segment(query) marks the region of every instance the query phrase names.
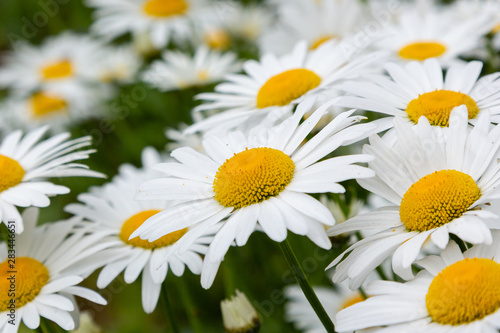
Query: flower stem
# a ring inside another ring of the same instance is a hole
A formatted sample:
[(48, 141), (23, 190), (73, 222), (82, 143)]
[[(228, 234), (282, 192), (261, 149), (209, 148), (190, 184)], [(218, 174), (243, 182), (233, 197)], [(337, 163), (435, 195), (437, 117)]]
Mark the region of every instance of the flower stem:
[(173, 313), (171, 304), (169, 300), (168, 294), (166, 286), (166, 285), (165, 281), (162, 285), (161, 290), (161, 295), (163, 299), (169, 319), (171, 329), (167, 331), (170, 332), (175, 333), (179, 333), (179, 331), (175, 321), (175, 318)]
[(322, 323), (328, 333), (335, 333), (334, 325), (323, 307), (305, 275), (305, 274), (297, 259), (297, 258), (290, 245), (287, 239), (280, 243), (280, 248), (293, 274), (307, 299)]
[(177, 285), (185, 310), (187, 314), (190, 325), (194, 333), (204, 333), (204, 328), (198, 316), (197, 310), (193, 302), (193, 300), (186, 282), (182, 276), (176, 279), (178, 281)]

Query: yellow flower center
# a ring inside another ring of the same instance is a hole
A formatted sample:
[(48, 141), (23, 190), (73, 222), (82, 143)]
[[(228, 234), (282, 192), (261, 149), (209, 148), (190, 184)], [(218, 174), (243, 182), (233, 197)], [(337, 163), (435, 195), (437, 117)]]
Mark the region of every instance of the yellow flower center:
[(328, 41), (334, 38), (336, 36), (332, 35), (327, 35), (329, 36), (324, 36), (317, 39), (311, 44), (310, 49), (313, 50), (317, 49), (319, 46)]
[(264, 108), (272, 106), (282, 106), (287, 105), (299, 97), (318, 86), (321, 82), (321, 78), (313, 72), (307, 69), (300, 68), (286, 71), (272, 77), (260, 88), (257, 97), (257, 108)]
[(36, 118), (45, 116), (49, 114), (56, 113), (61, 113), (67, 110), (67, 103), (65, 100), (55, 96), (46, 94), (41, 92), (36, 92), (38, 93), (33, 94), (30, 100), (32, 111), (32, 115)]
[(143, 224), (147, 219), (156, 214), (160, 212), (160, 210), (148, 210), (137, 213), (124, 222), (121, 229), (119, 237), (125, 243), (135, 247), (139, 247), (151, 250), (172, 245), (176, 242), (187, 232), (187, 228), (183, 229), (167, 234), (155, 241), (151, 242), (136, 237), (130, 240), (129, 239), (131, 234)]
[(47, 65), (41, 69), (42, 74), (42, 78), (45, 80), (60, 79), (72, 76), (73, 74), (73, 70), (72, 63), (68, 60), (63, 60)]
[(344, 301), (342, 304), (341, 309), (344, 309), (358, 303), (365, 301), (365, 299), (360, 293), (357, 294), (346, 299)]
[[(15, 308), (18, 309), (35, 299), (49, 279), (49, 273), (46, 267), (38, 261), (29, 257), (20, 257), (15, 259), (15, 263), (8, 260), (0, 264), (0, 295), (0, 312), (8, 311), (11, 303), (11, 299), (15, 300)], [(15, 294), (8, 296), (11, 291)]]
[(4, 155), (0, 155), (0, 175), (1, 173), (0, 182), (0, 193), (10, 188), (19, 184), (22, 180), (25, 174), (25, 171), (18, 161)]
[(421, 61), (425, 60), (429, 58), (437, 57), (441, 55), (446, 51), (446, 47), (442, 44), (438, 42), (415, 42), (407, 45), (400, 49), (398, 53), (400, 57), (405, 59), (412, 60), (417, 60)]
[(497, 24), (493, 27), (492, 32), (494, 34), (498, 33), (499, 31), (500, 33), (500, 23), (498, 24)]
[(426, 93), (425, 93), (414, 99), (408, 104), (406, 111), (410, 120), (415, 123), (418, 123), (418, 121), (421, 116), (425, 116), (429, 121), (431, 125), (445, 127), (449, 125), (449, 118), (452, 110), (456, 107), (462, 105), (466, 105), (469, 119), (475, 118), (479, 112), (479, 109), (475, 101), (467, 95), (459, 92), (446, 90), (438, 90)]
[(151, 16), (164, 18), (165, 17), (180, 15), (184, 14), (188, 8), (188, 4), (183, 0), (149, 0), (145, 2), (143, 9), (144, 8), (145, 13)]
[(400, 218), (407, 230), (414, 231), (424, 231), (439, 227), (461, 216), (475, 201), (479, 199), (481, 194), (479, 188), (473, 179), (467, 174), (454, 170), (441, 170), (423, 177), (413, 184), (404, 195), (400, 205)]
[(231, 42), (231, 37), (228, 32), (222, 29), (213, 29), (206, 32), (205, 37), (205, 42), (210, 48), (218, 50), (225, 50), (229, 49)]
[(279, 150), (268, 148), (252, 148), (241, 152), (226, 160), (220, 167), (217, 172), (213, 185), (216, 200), (223, 206), (228, 207), (240, 208), (261, 202), (271, 197), (279, 194), (291, 181), (293, 177), (295, 166), (291, 158)]
[(481, 258), (466, 258), (447, 267), (440, 272), (432, 281), (426, 296), (426, 305), (428, 313), (434, 322), (445, 325), (463, 325), (483, 318), (488, 315), (493, 313), (499, 309), (500, 305), (500, 265), (491, 259)]

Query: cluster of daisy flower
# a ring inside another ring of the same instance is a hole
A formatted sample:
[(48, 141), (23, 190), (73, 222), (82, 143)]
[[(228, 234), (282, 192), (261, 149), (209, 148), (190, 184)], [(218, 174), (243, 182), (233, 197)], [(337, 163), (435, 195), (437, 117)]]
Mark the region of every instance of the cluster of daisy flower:
[[(256, 1), (245, 5), (235, 0), (82, 0), (92, 10), (94, 20), (87, 34), (64, 31), (37, 44), (19, 43), (3, 57), (0, 66), (0, 89), (6, 91), (0, 105), (0, 216), (4, 238), (0, 242), (0, 332), (18, 332), (22, 326), (45, 331), (51, 321), (66, 331), (77, 329), (80, 316), (76, 295), (103, 306), (108, 301), (95, 291), (78, 284), (95, 275), (97, 288), (104, 289), (121, 276), (126, 284), (136, 283), (140, 276), (142, 308), (147, 315), (155, 311), (160, 298), (165, 300), (172, 332), (178, 331), (166, 279), (172, 275), (182, 280), (187, 267), (207, 290), (220, 279), (219, 269), (238, 271), (244, 264), (224, 261), (231, 249), (250, 245), (252, 233), (262, 233), (279, 245), (298, 285), (278, 286), (287, 299), (284, 319), (303, 332), (498, 332), (500, 328), (500, 230), (500, 90), (500, 2), (459, 0), (445, 4), (436, 1), (284, 0)], [(193, 95), (175, 95), (184, 100), (161, 105), (168, 113), (173, 104), (194, 121), (165, 129), (165, 148), (142, 147), (140, 168), (114, 155), (120, 165), (115, 175), (106, 175), (78, 162), (94, 153), (91, 136), (73, 139), (67, 130), (81, 129), (89, 118), (103, 119), (109, 116), (110, 104), (125, 86), (144, 85), (159, 92), (190, 91)], [(51, 206), (50, 196), (67, 194), (71, 189), (49, 178), (81, 177), (106, 178), (110, 179), (81, 193), (63, 209), (72, 217), (54, 223), (39, 223), (39, 209)], [(307, 237), (315, 248), (326, 252), (332, 263), (318, 268), (333, 283), (311, 287), (288, 239), (290, 233)], [(229, 332), (257, 332), (264, 324), (246, 296), (237, 290), (235, 297), (221, 303), (224, 327)], [(188, 308), (191, 327), (197, 333), (205, 330)]]

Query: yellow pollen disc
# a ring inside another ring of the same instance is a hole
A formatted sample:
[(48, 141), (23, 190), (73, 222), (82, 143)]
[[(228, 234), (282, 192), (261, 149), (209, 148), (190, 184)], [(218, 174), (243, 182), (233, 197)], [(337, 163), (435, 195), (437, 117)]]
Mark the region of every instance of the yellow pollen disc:
[(231, 38), (229, 34), (229, 33), (222, 29), (212, 29), (214, 30), (209, 30), (205, 35), (205, 42), (210, 48), (218, 50), (225, 50), (229, 49), (231, 42)]
[(497, 24), (493, 27), (492, 32), (494, 34), (498, 33), (499, 31), (500, 33), (500, 23), (498, 24)]
[(479, 188), (473, 179), (467, 174), (454, 170), (441, 170), (423, 177), (413, 184), (404, 195), (399, 210), (400, 218), (408, 231), (424, 231), (439, 227), (452, 221), (453, 219), (461, 217), (474, 202), (479, 199), (481, 194)]
[[(30, 302), (34, 300), (36, 296), (40, 293), (41, 289), (45, 286), (49, 279), (49, 273), (46, 267), (38, 261), (29, 257), (19, 257), (15, 259), (15, 269), (16, 273), (8, 273), (14, 270), (9, 267), (12, 263), (7, 260), (0, 264), (0, 290), (2, 291), (0, 294), (0, 312), (8, 311), (11, 303), (11, 299), (15, 299), (15, 308), (18, 309)], [(9, 290), (13, 290), (15, 296), (13, 297), (9, 296)]]
[(314, 41), (310, 47), (311, 50), (314, 50), (318, 48), (319, 46), (335, 37), (334, 35), (328, 35), (330, 36), (325, 36), (321, 37)]
[(307, 69), (300, 68), (286, 71), (272, 77), (261, 87), (258, 93), (256, 103), (258, 108), (264, 108), (272, 106), (282, 106), (287, 105), (296, 99), (300, 97), (309, 91), (317, 87), (321, 82), (321, 78), (313, 72)]
[(365, 299), (361, 294), (357, 294), (357, 295), (347, 298), (343, 303), (341, 309), (344, 309), (358, 303), (365, 301)]
[(135, 247), (139, 247), (152, 250), (155, 249), (171, 245), (178, 241), (187, 231), (187, 228), (183, 229), (167, 234), (155, 241), (151, 242), (136, 237), (130, 240), (129, 239), (131, 234), (143, 224), (147, 219), (156, 214), (160, 212), (160, 210), (147, 210), (138, 213), (134, 215), (124, 222), (121, 229), (119, 237), (125, 243)]
[(63, 60), (58, 62), (50, 64), (42, 68), (42, 76), (44, 80), (59, 79), (69, 77), (73, 75), (73, 70), (71, 62), (67, 60)]
[(500, 308), (500, 264), (490, 259), (482, 258), (466, 258), (447, 267), (440, 272), (433, 280), (430, 285), (426, 298), (426, 306), (429, 314), (433, 321), (445, 325), (463, 325), (483, 318), (488, 315), (493, 313)]
[(415, 42), (417, 43), (412, 43), (405, 46), (398, 52), (399, 56), (405, 59), (412, 60), (417, 60), (421, 61), (425, 60), (429, 58), (437, 57), (441, 55), (446, 51), (446, 47), (442, 44), (438, 42)]
[(459, 92), (446, 90), (437, 90), (431, 92), (425, 93), (414, 99), (407, 105), (406, 111), (410, 120), (415, 123), (418, 123), (418, 121), (421, 116), (425, 116), (429, 121), (431, 125), (445, 127), (449, 125), (449, 119), (452, 109), (461, 105), (466, 105), (469, 119), (475, 118), (479, 112), (479, 109), (475, 101), (467, 95)]
[(197, 72), (197, 78), (202, 81), (206, 81), (208, 80), (210, 76), (207, 70), (201, 70)]
[(264, 201), (269, 198), (277, 195), (290, 183), (293, 177), (295, 166), (291, 158), (279, 150), (268, 148), (252, 148), (241, 152), (226, 160), (220, 167), (217, 172), (213, 185), (216, 200), (223, 206), (228, 207), (240, 208)]
[(167, 17), (177, 15), (181, 15), (185, 13), (188, 8), (186, 1), (182, 0), (147, 0), (144, 5), (144, 10), (148, 15), (156, 17)]
[(19, 184), (22, 180), (25, 174), (25, 171), (21, 165), (15, 160), (9, 157), (0, 154), (0, 193), (10, 188)]
[(46, 94), (41, 92), (36, 92), (38, 93), (33, 94), (30, 100), (32, 110), (32, 114), (35, 118), (44, 116), (49, 114), (65, 112), (66, 111), (67, 103), (65, 100), (55, 96)]

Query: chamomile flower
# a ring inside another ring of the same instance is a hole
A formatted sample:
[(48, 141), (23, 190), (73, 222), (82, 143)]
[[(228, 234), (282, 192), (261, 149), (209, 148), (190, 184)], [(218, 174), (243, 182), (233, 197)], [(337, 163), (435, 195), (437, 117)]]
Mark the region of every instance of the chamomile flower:
[(374, 46), (383, 50), (388, 50), (392, 52), (392, 58), (400, 62), (415, 61), (421, 61), (431, 58), (436, 58), (442, 66), (448, 66), (461, 61), (458, 57), (472, 50), (481, 46), (482, 39), (492, 28), (492, 19), (490, 13), (483, 12), (473, 17), (458, 21), (453, 12), (446, 7), (434, 6), (431, 1), (423, 1), (424, 3), (428, 2), (427, 6), (418, 6), (422, 2), (404, 8), (395, 22), (388, 23), (379, 34), (383, 36)]
[(352, 95), (344, 97), (339, 104), (349, 107), (353, 107), (382, 113), (392, 116), (401, 116), (409, 122), (417, 123), (421, 116), (425, 116), (432, 126), (448, 126), (451, 111), (457, 106), (466, 105), (471, 123), (475, 123), (478, 116), (487, 110), (492, 113), (494, 122), (500, 122), (500, 96), (498, 92), (500, 84), (500, 72), (485, 76), (478, 80), (483, 64), (475, 60), (464, 65), (456, 65), (449, 68), (443, 79), (442, 68), (435, 59), (429, 59), (422, 63), (411, 62), (403, 66), (395, 64), (388, 64), (386, 68), (390, 76), (382, 75), (373, 75), (368, 78), (339, 84), (337, 87)]
[(271, 24), (274, 18), (273, 12), (264, 2), (258, 5), (252, 4), (248, 4), (244, 5), (237, 1), (230, 0), (217, 3), (210, 7), (209, 15), (205, 15), (203, 19), (197, 22), (196, 31), (197, 39), (202, 43), (213, 49), (222, 50), (228, 50), (234, 42), (243, 41), (253, 43), (258, 39)]
[(106, 82), (116, 82), (122, 84), (133, 83), (142, 64), (142, 60), (137, 52), (130, 44), (117, 47), (108, 47), (102, 51), (102, 59), (100, 62), (100, 66), (98, 69), (98, 76), (101, 81)]
[(59, 89), (49, 88), (43, 89), (29, 94), (15, 95), (11, 97), (0, 107), (0, 111), (4, 113), (6, 121), (10, 123), (12, 128), (24, 128), (30, 130), (43, 125), (50, 125), (51, 132), (58, 133), (64, 130), (70, 125), (98, 116), (103, 110), (104, 100), (108, 97), (107, 93), (99, 89), (91, 88), (83, 85), (76, 89), (69, 91)]
[[(376, 281), (368, 285), (367, 291), (371, 297), (339, 312), (336, 317), (336, 329), (341, 330), (354, 330), (358, 332), (379, 332), (383, 333), (398, 332), (416, 333), (421, 332), (438, 333), (487, 332), (495, 333), (500, 329), (500, 295), (498, 288), (500, 281), (500, 234), (495, 230), (492, 245), (477, 245), (462, 253), (454, 241), (450, 242), (440, 256), (432, 255), (421, 260), (417, 263), (424, 268), (413, 281), (403, 283), (388, 281)], [(376, 326), (385, 326), (382, 328), (372, 328)]]
[(35, 46), (24, 43), (19, 44), (14, 52), (8, 53), (0, 70), (0, 88), (9, 88), (26, 92), (45, 86), (55, 86), (61, 89), (79, 89), (83, 82), (98, 83), (98, 78), (96, 74), (101, 60), (100, 55), (104, 47), (102, 43), (86, 35), (81, 35), (73, 33), (64, 33), (57, 36), (46, 39), (41, 46)]
[(348, 57), (337, 41), (330, 41), (313, 51), (309, 51), (305, 42), (298, 43), (292, 52), (282, 57), (278, 57), (272, 54), (266, 54), (258, 61), (250, 60), (244, 63), (245, 74), (227, 76), (227, 81), (216, 86), (215, 93), (204, 93), (197, 96), (205, 102), (193, 111), (206, 111), (222, 109), (222, 112), (197, 123), (188, 128), (187, 132), (205, 131), (216, 127), (227, 130), (233, 129), (243, 124), (248, 127), (262, 123), (271, 126), (276, 123), (285, 115), (289, 115), (295, 106), (307, 96), (316, 95), (323, 89), (335, 82), (354, 76), (381, 57), (381, 52), (363, 56), (353, 55)]
[[(205, 254), (207, 248), (206, 244), (214, 237), (202, 234), (183, 254), (174, 253), (172, 245), (187, 232), (187, 228), (170, 233), (153, 242), (149, 242), (138, 238), (129, 239), (129, 237), (146, 219), (171, 206), (172, 202), (156, 200), (152, 201), (135, 201), (136, 188), (141, 183), (158, 176), (151, 166), (163, 160), (153, 148), (146, 148), (143, 152), (143, 169), (138, 169), (130, 165), (123, 165), (118, 176), (110, 183), (89, 193), (79, 195), (78, 198), (83, 204), (70, 204), (64, 210), (93, 223), (92, 232), (97, 235), (107, 236), (97, 246), (101, 247), (105, 244), (110, 244), (93, 258), (88, 258), (88, 264), (95, 268), (104, 266), (98, 277), (97, 284), (98, 288), (104, 288), (110, 283), (123, 271), (125, 283), (133, 283), (142, 272), (142, 304), (145, 312), (150, 313), (155, 309), (159, 296), (161, 287), (169, 269), (175, 276), (180, 276), (184, 273), (186, 265), (194, 274), (201, 274), (202, 260), (200, 254)], [(216, 264), (214, 276), (218, 267)], [(212, 268), (205, 265), (206, 269)]]
[(148, 38), (156, 49), (160, 49), (164, 47), (174, 38), (181, 40), (186, 39), (191, 35), (191, 24), (196, 21), (197, 17), (203, 14), (205, 3), (203, 0), (111, 0), (86, 0), (88, 6), (96, 8), (95, 17), (97, 18), (91, 28), (94, 33), (109, 39), (113, 39), (124, 34), (129, 33), (142, 36), (144, 38)]
[(2, 222), (16, 221), (16, 232), (21, 233), (23, 229), (23, 220), (16, 207), (27, 207), (31, 206), (46, 207), (50, 204), (49, 196), (69, 193), (69, 188), (44, 180), (49, 177), (68, 177), (73, 176), (96, 177), (106, 177), (102, 174), (88, 169), (86, 165), (72, 162), (88, 158), (96, 150), (77, 150), (91, 145), (91, 137), (87, 136), (68, 141), (70, 133), (62, 133), (40, 142), (48, 127), (40, 127), (24, 135), (18, 130), (7, 135), (0, 144), (0, 170), (2, 174), (0, 185), (0, 218)]
[(367, 19), (363, 9), (363, 4), (357, 0), (335, 0), (323, 1), (295, 0), (293, 1), (284, 1), (280, 3), (278, 8), (279, 18), (274, 28), (269, 29), (261, 38), (261, 50), (265, 53), (285, 54), (291, 51), (296, 43), (302, 40), (306, 40), (309, 48), (314, 49), (326, 41), (332, 39), (340, 39), (346, 36), (352, 35), (361, 28)]
[[(23, 213), (23, 218), (26, 224), (26, 229), (21, 235), (17, 235), (14, 240), (15, 252), (15, 260), (8, 260), (12, 255), (5, 243), (0, 243), (0, 289), (4, 292), (0, 293), (0, 333), (17, 332), (22, 322), (30, 329), (37, 329), (40, 324), (40, 317), (47, 318), (66, 330), (71, 330), (75, 328), (74, 315), (78, 315), (78, 309), (73, 296), (79, 296), (97, 304), (106, 305), (106, 300), (97, 293), (89, 289), (77, 285), (83, 281), (83, 277), (75, 272), (83, 269), (81, 261), (94, 253), (88, 248), (97, 242), (98, 238), (88, 235), (84, 229), (75, 230), (76, 220), (71, 220), (47, 224), (35, 228), (38, 217), (38, 208), (28, 208)], [(13, 299), (7, 292), (11, 287), (11, 282), (15, 285), (15, 295)], [(10, 300), (15, 299), (15, 304)]]
[(211, 50), (204, 46), (199, 46), (195, 52), (194, 56), (177, 51), (165, 51), (163, 54), (163, 59), (153, 62), (150, 68), (143, 73), (143, 80), (152, 86), (162, 91), (183, 89), (195, 86), (201, 86), (216, 82), (221, 81), (226, 74), (234, 73), (240, 71), (241, 65), (237, 59), (236, 55), (230, 52), (223, 53), (213, 50)]
[(255, 128), (247, 137), (240, 132), (233, 132), (224, 138), (209, 136), (203, 142), (206, 154), (200, 153), (191, 148), (180, 148), (170, 154), (180, 162), (161, 164), (155, 168), (169, 176), (144, 183), (140, 186), (137, 200), (179, 200), (179, 204), (150, 218), (133, 233), (131, 237), (139, 236), (143, 239), (154, 241), (172, 232), (188, 227), (193, 228), (176, 244), (181, 252), (207, 230), (220, 221), (225, 221), (210, 245), (205, 261), (220, 262), (234, 240), (239, 247), (244, 245), (258, 224), (272, 240), (280, 242), (286, 239), (288, 230), (300, 235), (306, 235), (319, 246), (327, 249), (331, 247), (324, 225), (334, 225), (334, 219), (326, 207), (306, 193), (343, 192), (344, 188), (338, 183), (347, 179), (372, 177), (373, 171), (352, 163), (368, 161), (371, 157), (367, 155), (340, 156), (317, 162), (338, 147), (364, 138), (374, 127), (369, 124), (350, 125), (361, 120), (359, 116), (351, 116), (354, 110), (341, 114), (303, 146), (301, 144), (311, 131), (333, 101), (325, 105), (299, 125), (304, 113), (310, 110), (314, 100), (306, 99), (291, 118), (271, 129)]
[[(284, 295), (288, 301), (285, 306), (285, 313), (287, 321), (293, 322), (296, 328), (301, 331), (307, 333), (325, 333), (326, 331), (323, 325), (298, 285), (289, 285), (284, 290)], [(359, 302), (362, 302), (365, 298), (357, 291), (351, 291), (346, 284), (342, 283), (337, 285), (336, 289), (324, 286), (317, 286), (313, 288), (320, 302), (330, 318), (333, 320), (336, 314), (341, 310)], [(341, 333), (352, 333), (352, 331), (338, 331)]]
[(468, 126), (466, 107), (462, 105), (451, 112), (450, 126), (446, 128), (432, 127), (424, 116), (415, 127), (400, 118), (396, 118), (397, 143), (392, 147), (377, 136), (370, 137), (370, 145), (364, 146), (363, 153), (375, 155), (375, 160), (369, 163), (369, 167), (376, 172), (376, 178), (357, 180), (362, 187), (390, 201), (391, 205), (355, 217), (328, 230), (328, 235), (333, 236), (355, 230), (377, 232), (354, 244), (336, 259), (329, 267), (337, 265), (332, 281), (339, 282), (349, 278), (352, 290), (358, 288), (372, 270), (392, 255), (392, 267), (395, 273), (407, 280), (412, 278), (412, 264), (418, 257), (424, 244), (428, 240), (440, 249), (444, 249), (448, 243), (450, 233), (472, 244), (490, 244), (492, 240), (490, 229), (500, 229), (497, 217), (488, 201), (500, 198), (498, 160), (500, 153), (500, 126), (491, 127), (488, 112), (481, 114), (475, 127)]

